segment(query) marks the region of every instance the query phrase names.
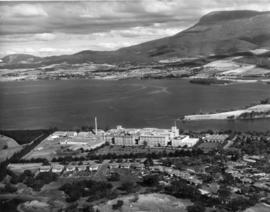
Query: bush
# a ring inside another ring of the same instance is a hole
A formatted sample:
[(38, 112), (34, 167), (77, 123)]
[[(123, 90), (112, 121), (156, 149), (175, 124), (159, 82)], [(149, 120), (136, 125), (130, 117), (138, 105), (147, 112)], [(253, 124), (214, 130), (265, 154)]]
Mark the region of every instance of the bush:
[(118, 200), (117, 203), (112, 205), (112, 209), (115, 210), (116, 210), (120, 209), (123, 205), (124, 202), (122, 200)]

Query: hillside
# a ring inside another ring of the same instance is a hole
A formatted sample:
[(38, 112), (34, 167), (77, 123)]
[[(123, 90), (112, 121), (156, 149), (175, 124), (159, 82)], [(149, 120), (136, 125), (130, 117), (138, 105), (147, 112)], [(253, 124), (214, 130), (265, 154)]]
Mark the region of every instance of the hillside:
[(119, 50), (121, 52), (127, 54), (131, 53), (142, 54), (146, 57), (156, 59), (175, 56), (180, 57), (189, 57), (215, 55), (234, 54), (238, 52), (246, 52), (253, 49), (264, 48), (270, 48), (270, 27), (269, 23), (270, 19), (270, 13), (250, 11), (234, 11), (230, 12), (216, 12), (210, 13), (202, 17), (198, 23), (192, 27), (171, 37), (158, 40)]
[(15, 140), (9, 137), (2, 135), (0, 135), (0, 162), (1, 162), (10, 157), (15, 153), (21, 150), (22, 148)]

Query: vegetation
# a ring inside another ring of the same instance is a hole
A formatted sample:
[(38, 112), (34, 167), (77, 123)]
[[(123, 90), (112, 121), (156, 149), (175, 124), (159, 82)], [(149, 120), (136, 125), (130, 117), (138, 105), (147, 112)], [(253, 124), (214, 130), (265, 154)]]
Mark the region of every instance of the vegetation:
[(82, 181), (64, 184), (60, 189), (61, 190), (65, 192), (67, 196), (66, 201), (69, 202), (73, 202), (81, 198), (82, 197), (88, 197), (88, 201), (91, 202), (98, 199), (107, 198), (114, 196), (114, 194), (112, 190), (112, 186), (110, 183), (97, 181), (89, 180), (84, 180), (86, 181)]
[(198, 203), (193, 204), (195, 205), (187, 206), (187, 211), (190, 212), (204, 212), (205, 211), (205, 207), (202, 205)]
[(122, 200), (118, 200), (117, 203), (112, 205), (112, 209), (114, 210), (118, 210), (122, 207), (124, 202)]

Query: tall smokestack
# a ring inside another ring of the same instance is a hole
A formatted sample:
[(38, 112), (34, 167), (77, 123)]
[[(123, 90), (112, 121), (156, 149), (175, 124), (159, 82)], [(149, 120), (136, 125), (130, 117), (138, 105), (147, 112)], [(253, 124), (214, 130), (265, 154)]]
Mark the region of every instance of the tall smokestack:
[(97, 136), (97, 118), (95, 116), (95, 133)]

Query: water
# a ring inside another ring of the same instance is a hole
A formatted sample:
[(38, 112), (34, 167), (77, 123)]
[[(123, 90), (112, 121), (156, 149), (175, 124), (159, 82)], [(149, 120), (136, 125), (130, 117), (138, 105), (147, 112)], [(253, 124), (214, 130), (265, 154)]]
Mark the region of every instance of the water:
[[(215, 112), (221, 110), (228, 110), (246, 106), (257, 102), (265, 98), (270, 97), (270, 85), (259, 83), (255, 84), (221, 85), (213, 85), (209, 86), (192, 84), (185, 80), (134, 80), (112, 81), (78, 80), (71, 80), (67, 81), (41, 81), (19, 82), (8, 82), (0, 83), (0, 128), (5, 129), (32, 129), (54, 127), (70, 129), (75, 129), (85, 125), (93, 125), (94, 119), (94, 115), (98, 117), (99, 126), (103, 128), (110, 128), (120, 124), (126, 127), (169, 127), (173, 124), (175, 119), (184, 115), (202, 112)], [(256, 130), (261, 131), (270, 130), (270, 120), (263, 119), (252, 121), (200, 121), (181, 124), (181, 127), (192, 130), (213, 129), (228, 129), (245, 131), (252, 130)]]

